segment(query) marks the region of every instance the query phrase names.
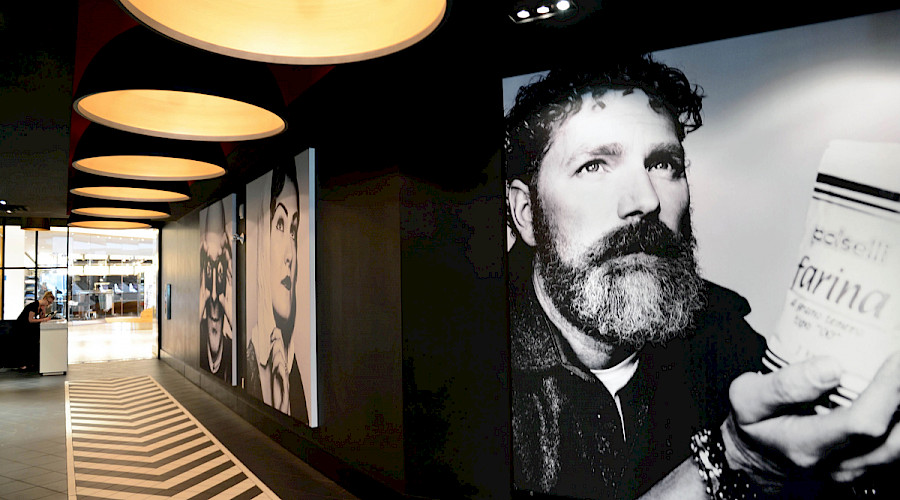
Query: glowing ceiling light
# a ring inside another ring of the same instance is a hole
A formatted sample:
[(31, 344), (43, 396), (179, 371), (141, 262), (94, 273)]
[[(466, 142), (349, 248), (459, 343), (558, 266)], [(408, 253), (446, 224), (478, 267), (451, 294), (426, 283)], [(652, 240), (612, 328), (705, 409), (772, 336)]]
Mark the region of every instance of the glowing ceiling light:
[(258, 139), (276, 135), (285, 129), (285, 121), (274, 113), (252, 104), (208, 94), (169, 90), (143, 89), (123, 89), (96, 93), (76, 100), (75, 109), (83, 116), (94, 122), (125, 131), (175, 139), (204, 140), (221, 142)]
[(382, 0), (140, 0), (118, 0), (123, 8), (145, 25), (175, 40), (216, 53), (238, 58), (272, 63), (315, 65), (345, 63), (375, 58), (399, 51), (420, 41), (436, 29), (445, 16), (447, 0), (386, 1)]
[(536, 12), (539, 14), (546, 14), (550, 12), (550, 8), (549, 7), (545, 5), (540, 5), (542, 6), (537, 7)]
[(118, 130), (163, 138), (223, 142), (259, 139), (275, 135), (285, 130), (287, 125), (280, 115), (285, 109), (283, 97), (271, 70), (265, 64), (231, 58), (192, 47), (164, 37), (142, 26), (136, 26), (112, 39), (92, 58), (78, 84), (73, 107), (78, 113), (89, 120)]
[(561, 11), (565, 11), (569, 9), (571, 6), (570, 2), (566, 0), (562, 0), (558, 2), (557, 2), (556, 6), (557, 10)]
[(166, 180), (170, 181), (187, 180), (203, 180), (218, 177), (225, 173), (224, 169), (216, 165), (187, 159), (151, 156), (123, 156), (108, 156), (84, 159), (73, 163), (74, 167), (84, 172), (121, 178), (141, 180)]
[(70, 221), (67, 226), (91, 229), (142, 229), (151, 228), (150, 224), (142, 222), (118, 220), (111, 220), (99, 219), (97, 220), (84, 220)]
[(73, 167), (80, 171), (98, 175), (127, 179), (159, 181), (179, 181), (211, 179), (225, 174), (226, 159), (220, 144), (204, 141), (189, 141), (160, 138), (120, 131), (92, 123), (79, 140), (73, 156)]
[(82, 208), (73, 209), (71, 213), (94, 217), (106, 217), (120, 219), (159, 219), (168, 217), (170, 214), (153, 210), (126, 208), (104, 207), (86, 207)]
[(530, 12), (524, 9), (522, 9), (516, 13), (516, 16), (520, 19), (526, 19), (530, 16)]
[(109, 200), (132, 201), (178, 202), (190, 199), (189, 195), (174, 191), (152, 188), (149, 183), (146, 188), (136, 187), (106, 186), (102, 185), (94, 186), (88, 186), (70, 189), (70, 192), (78, 195)]
[(164, 203), (119, 201), (113, 200), (103, 200), (95, 198), (79, 198), (73, 198), (71, 213), (87, 217), (140, 220), (145, 219), (163, 219), (172, 215), (168, 204)]

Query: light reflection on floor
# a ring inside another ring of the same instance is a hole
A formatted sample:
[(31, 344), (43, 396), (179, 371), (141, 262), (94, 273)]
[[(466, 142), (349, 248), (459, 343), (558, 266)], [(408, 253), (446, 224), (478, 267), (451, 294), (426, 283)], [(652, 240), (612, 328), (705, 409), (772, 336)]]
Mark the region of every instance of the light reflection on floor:
[(141, 330), (135, 323), (125, 322), (118, 322), (108, 323), (102, 320), (94, 321), (73, 321), (68, 324), (68, 360), (69, 364), (92, 362), (112, 361), (156, 358), (158, 351), (157, 338), (157, 326), (154, 322), (150, 328), (145, 324)]

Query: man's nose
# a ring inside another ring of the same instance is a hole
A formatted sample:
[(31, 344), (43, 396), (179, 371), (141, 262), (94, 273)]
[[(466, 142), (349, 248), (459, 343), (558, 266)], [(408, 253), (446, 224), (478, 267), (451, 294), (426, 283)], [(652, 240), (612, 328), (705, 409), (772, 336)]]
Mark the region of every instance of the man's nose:
[(660, 208), (660, 200), (649, 174), (645, 169), (641, 168), (626, 176), (622, 188), (622, 193), (619, 199), (618, 210), (618, 215), (621, 219), (630, 221), (642, 218), (650, 214), (657, 213)]

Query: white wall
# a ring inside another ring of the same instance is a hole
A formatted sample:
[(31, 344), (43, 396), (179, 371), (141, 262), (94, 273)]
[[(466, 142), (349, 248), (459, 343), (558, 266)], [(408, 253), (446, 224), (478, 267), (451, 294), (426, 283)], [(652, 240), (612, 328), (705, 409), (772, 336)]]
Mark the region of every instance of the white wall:
[[(659, 60), (682, 69), (690, 79), (705, 88), (704, 127), (686, 138), (695, 227), (699, 245), (699, 259), (707, 278), (734, 289), (748, 298), (754, 310), (748, 320), (763, 334), (770, 332), (777, 320), (798, 258), (800, 236), (819, 162), (829, 141), (837, 139), (900, 143), (900, 11), (896, 11), (664, 51), (655, 54)], [(900, 158), (896, 170), (900, 177)]]

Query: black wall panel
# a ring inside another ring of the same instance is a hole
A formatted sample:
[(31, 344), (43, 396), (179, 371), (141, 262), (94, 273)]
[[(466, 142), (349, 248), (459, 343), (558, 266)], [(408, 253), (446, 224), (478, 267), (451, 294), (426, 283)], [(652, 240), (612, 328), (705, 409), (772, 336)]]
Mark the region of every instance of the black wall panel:
[(200, 243), (199, 220), (199, 212), (195, 211), (175, 222), (168, 223), (160, 233), (161, 249), (160, 289), (164, 295), (167, 284), (171, 284), (172, 295), (171, 300), (172, 312), (170, 320), (166, 318), (165, 311), (160, 310), (160, 349), (191, 366), (198, 367), (199, 337), (199, 307), (200, 269), (199, 247)]
[[(404, 477), (401, 366), (401, 342), (400, 261), (396, 258), (400, 247), (399, 224), (399, 174), (390, 172), (380, 177), (338, 186), (321, 186), (317, 202), (317, 282), (320, 394), (322, 427), (319, 436), (327, 450), (401, 490)], [(316, 151), (320, 168), (327, 169), (328, 153)]]

